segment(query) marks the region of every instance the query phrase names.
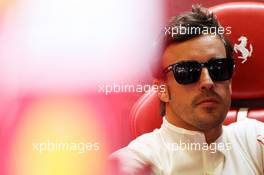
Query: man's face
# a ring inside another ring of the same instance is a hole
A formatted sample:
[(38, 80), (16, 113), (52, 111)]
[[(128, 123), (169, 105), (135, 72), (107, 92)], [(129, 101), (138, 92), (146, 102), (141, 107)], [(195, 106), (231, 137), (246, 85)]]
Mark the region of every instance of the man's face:
[[(205, 131), (221, 126), (224, 119), (230, 106), (231, 100), (231, 80), (221, 81), (212, 81), (207, 68), (203, 68), (201, 74), (199, 81), (191, 84), (184, 85), (177, 83), (173, 76), (173, 72), (171, 71), (167, 74), (167, 78), (165, 81), (167, 88), (168, 99), (166, 105), (166, 115), (175, 121), (180, 122), (183, 127), (189, 128), (193, 128), (198, 130)], [(180, 61), (194, 60), (200, 62), (200, 63), (205, 62), (213, 58), (226, 58), (226, 53), (225, 48), (223, 43), (218, 36), (208, 35), (201, 35), (201, 36), (179, 43), (172, 44), (167, 47), (163, 55), (163, 68)], [(174, 119), (170, 117), (176, 117)]]

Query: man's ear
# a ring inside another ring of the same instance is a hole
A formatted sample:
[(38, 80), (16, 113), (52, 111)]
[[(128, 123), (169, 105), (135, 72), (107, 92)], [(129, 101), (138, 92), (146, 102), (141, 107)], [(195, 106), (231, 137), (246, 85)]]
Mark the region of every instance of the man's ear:
[(157, 90), (157, 94), (159, 98), (161, 101), (167, 103), (165, 102), (169, 102), (170, 98), (170, 95), (168, 87), (165, 82), (165, 81), (157, 79), (154, 79), (153, 82), (153, 86), (154, 84), (157, 88), (158, 86)]

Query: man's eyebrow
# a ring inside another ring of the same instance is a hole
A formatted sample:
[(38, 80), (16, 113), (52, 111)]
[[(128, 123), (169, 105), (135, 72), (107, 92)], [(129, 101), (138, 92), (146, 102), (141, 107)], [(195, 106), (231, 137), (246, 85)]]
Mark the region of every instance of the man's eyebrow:
[(178, 60), (175, 62), (170, 64), (170, 65), (184, 62), (195, 61), (200, 62), (194, 59), (196, 58), (192, 57), (194, 58), (182, 59)]
[(200, 63), (204, 63), (209, 61), (212, 60), (219, 59), (228, 58), (226, 57), (212, 57), (210, 58), (206, 61), (199, 61), (193, 58), (181, 60), (177, 60), (177, 61), (168, 65), (167, 67), (171, 65), (181, 63), (193, 61)]

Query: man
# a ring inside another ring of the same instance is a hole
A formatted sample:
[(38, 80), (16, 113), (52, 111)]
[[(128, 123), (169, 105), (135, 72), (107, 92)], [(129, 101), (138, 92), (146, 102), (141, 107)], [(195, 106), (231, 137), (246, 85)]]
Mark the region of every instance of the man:
[(166, 28), (172, 30), (166, 34), (164, 48), (159, 66), (161, 66), (159, 78), (155, 80), (155, 84), (165, 87), (165, 90), (159, 89), (158, 95), (164, 106), (164, 114), (162, 126), (150, 133), (142, 135), (130, 143), (127, 147), (123, 148), (112, 154), (111, 158), (118, 163), (118, 173), (125, 174), (186, 175), (223, 174), (264, 175), (264, 146), (259, 135), (264, 135), (264, 124), (260, 122), (250, 119), (232, 124), (228, 126), (223, 126), (223, 122), (230, 106), (231, 100), (231, 80), (234, 67), (234, 61), (232, 58), (233, 49), (228, 41), (218, 29), (221, 27), (215, 17), (206, 9), (196, 4), (191, 12), (175, 17)]

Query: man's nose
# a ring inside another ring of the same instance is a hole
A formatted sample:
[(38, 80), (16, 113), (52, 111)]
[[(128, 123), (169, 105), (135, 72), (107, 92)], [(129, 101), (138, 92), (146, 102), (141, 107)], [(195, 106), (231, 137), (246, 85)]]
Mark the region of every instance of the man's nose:
[(213, 88), (214, 87), (214, 83), (210, 76), (209, 72), (207, 68), (203, 68), (201, 74), (199, 82), (200, 89), (203, 90), (208, 90)]

